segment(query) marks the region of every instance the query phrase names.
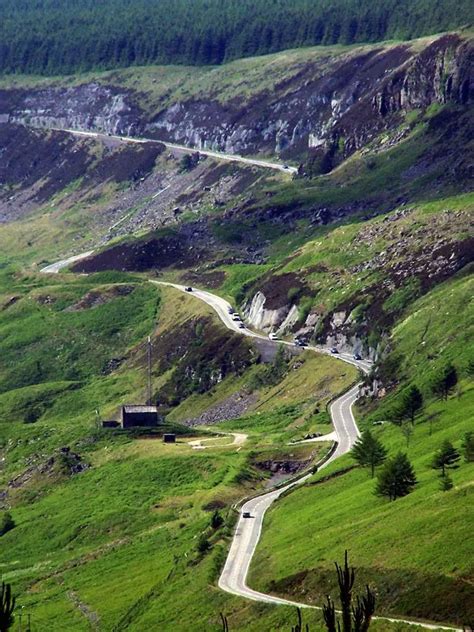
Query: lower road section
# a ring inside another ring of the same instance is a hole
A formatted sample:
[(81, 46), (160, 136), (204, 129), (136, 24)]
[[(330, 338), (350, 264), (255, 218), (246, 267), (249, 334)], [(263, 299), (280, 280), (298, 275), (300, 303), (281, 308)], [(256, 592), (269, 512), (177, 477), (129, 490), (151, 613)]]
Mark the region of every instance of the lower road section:
[[(229, 552), (218, 583), (220, 589), (232, 594), (255, 601), (279, 605), (294, 606), (302, 608), (315, 608), (307, 604), (288, 600), (272, 595), (255, 591), (247, 585), (247, 577), (250, 565), (261, 535), (265, 513), (275, 500), (279, 498), (283, 492), (305, 482), (312, 474), (308, 474), (285, 486), (263, 494), (249, 500), (243, 504)], [(336, 448), (329, 458), (319, 467), (318, 471), (341, 456), (349, 452), (360, 434), (351, 409), (360, 394), (358, 384), (332, 402), (330, 412), (337, 443)], [(241, 328), (239, 322), (232, 319), (231, 306), (227, 301), (209, 292), (192, 288), (191, 294), (211, 306), (225, 325), (233, 331), (247, 336), (269, 340), (266, 336), (245, 328)], [(374, 617), (376, 619), (393, 623), (402, 623), (430, 630), (445, 630), (462, 632), (461, 628), (438, 625), (397, 618), (383, 617)], [(333, 357), (357, 366), (362, 372), (369, 373), (372, 363), (365, 360), (355, 360), (351, 355), (338, 353)], [(160, 285), (167, 285), (186, 292), (186, 287), (178, 284), (152, 281)], [(305, 348), (317, 352), (330, 353), (327, 349), (310, 346)], [(295, 345), (286, 341), (275, 341), (275, 344)]]

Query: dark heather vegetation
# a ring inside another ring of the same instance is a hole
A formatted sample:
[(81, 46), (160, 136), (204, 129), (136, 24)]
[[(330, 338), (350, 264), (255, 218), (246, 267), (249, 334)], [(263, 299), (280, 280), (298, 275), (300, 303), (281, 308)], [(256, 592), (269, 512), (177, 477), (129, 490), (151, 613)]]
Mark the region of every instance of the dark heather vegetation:
[(5, 0), (2, 4), (2, 19), (0, 23), (0, 71), (42, 74), (61, 74), (93, 69), (160, 63), (169, 64), (218, 64), (233, 59), (315, 44), (347, 44), (395, 39), (406, 39), (460, 27), (473, 22), (473, 6), (469, 0), (461, 0), (455, 3), (443, 3), (438, 0), (385, 0), (375, 3), (368, 0), (321, 0), (316, 3), (309, 0), (262, 0), (154, 0), (150, 2), (143, 0), (108, 0), (98, 3), (88, 0), (78, 3), (71, 0)]

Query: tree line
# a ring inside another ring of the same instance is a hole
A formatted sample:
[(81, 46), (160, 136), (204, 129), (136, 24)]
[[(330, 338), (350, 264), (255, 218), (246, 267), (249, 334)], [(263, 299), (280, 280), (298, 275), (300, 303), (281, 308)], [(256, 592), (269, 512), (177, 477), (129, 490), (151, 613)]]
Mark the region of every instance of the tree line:
[(369, 0), (227, 0), (103, 0), (99, 3), (88, 0), (2, 0), (0, 26), (0, 73), (64, 74), (155, 63), (200, 65), (219, 64), (238, 58), (274, 52), (289, 48), (316, 45), (348, 44), (379, 41), (387, 39), (406, 39), (457, 28), (473, 22), (474, 10), (471, 0), (460, 0), (455, 3), (444, 3), (439, 0), (381, 0), (375, 3)]

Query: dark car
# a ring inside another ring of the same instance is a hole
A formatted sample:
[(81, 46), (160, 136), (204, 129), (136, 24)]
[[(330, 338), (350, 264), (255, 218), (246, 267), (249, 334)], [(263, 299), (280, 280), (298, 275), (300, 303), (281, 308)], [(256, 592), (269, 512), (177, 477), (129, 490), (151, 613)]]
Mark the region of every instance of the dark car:
[(353, 357), (354, 359), (354, 360), (358, 361), (362, 360), (362, 358), (360, 354), (359, 353), (355, 353)]
[(238, 326), (239, 326), (240, 329), (245, 329), (245, 327), (244, 323), (240, 322)]
[(192, 287), (188, 286), (189, 287), (185, 287), (185, 291), (187, 292), (191, 292), (193, 291)]
[(228, 312), (229, 314), (233, 314), (234, 312), (234, 308), (232, 307), (228, 307)]
[(331, 353), (334, 354), (338, 354), (339, 352), (339, 351), (336, 347), (332, 347), (330, 350)]
[(302, 340), (301, 339), (297, 339), (295, 342), (296, 346), (303, 347), (307, 344)]
[(245, 518), (251, 518), (251, 513), (249, 511), (245, 511), (242, 513), (242, 517)]

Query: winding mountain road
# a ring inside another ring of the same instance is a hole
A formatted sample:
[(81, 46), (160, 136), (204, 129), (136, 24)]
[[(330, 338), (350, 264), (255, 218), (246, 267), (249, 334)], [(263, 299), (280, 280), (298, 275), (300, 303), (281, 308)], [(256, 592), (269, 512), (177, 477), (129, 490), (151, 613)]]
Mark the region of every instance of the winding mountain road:
[[(251, 600), (271, 604), (320, 609), (316, 606), (288, 600), (253, 590), (247, 586), (247, 577), (251, 561), (255, 552), (261, 534), (265, 513), (272, 503), (289, 489), (305, 482), (312, 474), (308, 474), (284, 486), (262, 494), (245, 502), (242, 508), (228, 555), (218, 583), (219, 588), (228, 593)], [(352, 407), (358, 397), (359, 385), (356, 385), (331, 403), (330, 412), (337, 444), (333, 453), (317, 470), (324, 468), (336, 459), (349, 451), (360, 434), (352, 412)], [(206, 302), (217, 314), (220, 319), (228, 329), (245, 336), (269, 340), (265, 335), (240, 327), (240, 323), (233, 320), (230, 304), (222, 298), (206, 291), (193, 288), (189, 295)], [(462, 632), (461, 628), (421, 622), (401, 618), (381, 617), (374, 617), (374, 619), (395, 623), (402, 623), (424, 629)], [(89, 256), (90, 252), (74, 256), (43, 268), (40, 272), (56, 274), (73, 262)], [(357, 367), (367, 374), (373, 364), (366, 360), (356, 360), (349, 354), (339, 353), (334, 357)], [(153, 284), (171, 287), (184, 292), (187, 286), (149, 279)], [(327, 349), (314, 346), (304, 347), (320, 353), (331, 353)], [(291, 341), (275, 341), (276, 344), (295, 346)], [(243, 518), (244, 513), (250, 514), (251, 518)]]
[[(308, 474), (279, 488), (248, 500), (242, 507), (227, 558), (218, 582), (219, 588), (228, 593), (255, 601), (278, 605), (294, 606), (302, 608), (320, 608), (303, 603), (288, 600), (253, 590), (247, 584), (248, 571), (260, 537), (266, 511), (285, 491), (306, 481), (312, 474)], [(330, 412), (335, 434), (337, 438), (337, 446), (333, 453), (318, 469), (320, 470), (350, 450), (360, 434), (352, 412), (352, 408), (360, 393), (358, 384), (332, 402)], [(212, 307), (226, 327), (233, 331), (246, 336), (268, 340), (266, 336), (250, 330), (239, 328), (239, 322), (232, 321), (231, 305), (220, 297), (206, 291), (193, 288), (190, 295), (202, 300)], [(430, 630), (443, 630), (462, 632), (461, 628), (418, 622), (406, 619), (385, 617), (374, 617), (374, 619), (395, 623), (402, 623)], [(366, 373), (370, 372), (371, 362), (364, 360), (358, 361), (348, 354), (339, 353), (334, 357), (356, 366)], [(186, 287), (182, 285), (152, 280), (155, 284), (169, 286), (182, 291), (186, 291)], [(327, 349), (311, 346), (304, 347), (321, 353), (330, 353)], [(296, 345), (286, 341), (276, 341), (277, 344)], [(251, 518), (243, 518), (244, 514), (250, 514)]]
[(218, 160), (230, 162), (236, 162), (282, 172), (289, 174), (296, 174), (298, 169), (288, 165), (261, 159), (257, 159), (234, 154), (229, 154), (222, 152), (186, 146), (157, 139), (128, 137), (124, 136), (109, 135), (104, 133), (71, 129), (51, 128), (55, 131), (63, 131), (78, 136), (82, 136), (96, 138), (110, 139), (124, 142), (137, 144), (160, 143), (169, 149), (176, 150), (186, 153), (198, 153)]

